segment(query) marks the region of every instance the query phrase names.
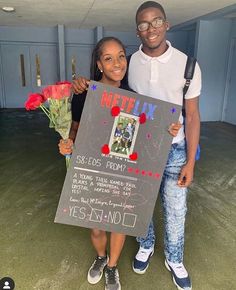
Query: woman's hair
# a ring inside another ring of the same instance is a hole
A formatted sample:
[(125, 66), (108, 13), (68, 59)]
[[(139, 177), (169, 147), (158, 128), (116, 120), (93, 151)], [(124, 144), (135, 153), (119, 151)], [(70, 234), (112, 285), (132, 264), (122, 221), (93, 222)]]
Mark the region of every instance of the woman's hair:
[(91, 60), (90, 71), (90, 79), (97, 81), (101, 80), (102, 76), (102, 74), (99, 69), (97, 65), (97, 61), (101, 59), (100, 58), (102, 53), (103, 46), (106, 42), (113, 41), (117, 42), (123, 49), (126, 54), (126, 52), (125, 48), (122, 42), (118, 39), (114, 37), (104, 37), (97, 43), (93, 51)]
[(142, 3), (137, 10), (136, 15), (136, 22), (137, 24), (138, 14), (145, 9), (150, 8), (155, 8), (159, 9), (162, 13), (164, 17), (164, 19), (166, 19), (166, 15), (165, 11), (163, 7), (160, 3), (153, 1), (147, 1), (143, 3)]

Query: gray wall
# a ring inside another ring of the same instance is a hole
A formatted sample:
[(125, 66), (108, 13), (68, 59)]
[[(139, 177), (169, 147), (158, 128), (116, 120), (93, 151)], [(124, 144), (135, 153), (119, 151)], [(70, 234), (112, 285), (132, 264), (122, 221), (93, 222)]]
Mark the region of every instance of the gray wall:
[(138, 38), (136, 36), (136, 31), (130, 32), (124, 32), (110, 31), (106, 31), (105, 29), (104, 36), (112, 36), (116, 37), (122, 41), (125, 44), (126, 48), (126, 54), (129, 55), (135, 52), (138, 48), (140, 44), (140, 42)]
[(230, 39), (229, 54), (227, 66), (226, 82), (225, 89), (223, 108), (222, 115), (222, 121), (228, 122), (236, 125), (236, 113), (235, 115), (236, 107), (236, 20), (232, 21), (232, 26)]
[(236, 19), (232, 21), (232, 28), (231, 33), (231, 37), (236, 37)]
[[(217, 121), (222, 120), (222, 113), (224, 104), (226, 104), (225, 98), (227, 97), (226, 90), (227, 75), (227, 71), (229, 58), (230, 43), (236, 36), (236, 22), (229, 19), (219, 19), (217, 20), (200, 20), (196, 23), (173, 31), (168, 32), (167, 38), (171, 41), (174, 46), (189, 55), (195, 55), (197, 58), (202, 70), (203, 87), (200, 102), (201, 121)], [(89, 67), (91, 52), (97, 40), (104, 36), (115, 36), (122, 40), (125, 45), (127, 50), (127, 54), (130, 54), (137, 50), (140, 42), (136, 35), (135, 31), (129, 33), (105, 30), (101, 27), (98, 27), (93, 30), (88, 30), (70, 29), (62, 27), (44, 28), (30, 27), (11, 27), (1, 26), (0, 32), (0, 107), (6, 107), (6, 90), (6, 84), (4, 75), (3, 58), (1, 46), (10, 44), (15, 45), (17, 54), (17, 47), (22, 45), (30, 47), (38, 47), (39, 54), (42, 46), (42, 54), (45, 54), (46, 46), (51, 45), (57, 48), (55, 52), (58, 65), (50, 63), (50, 58), (44, 63), (46, 72), (52, 70), (52, 66), (57, 71), (58, 79), (63, 77), (62, 71), (64, 70), (64, 78), (71, 81), (72, 75), (72, 67), (71, 60), (73, 56), (76, 60), (76, 73), (89, 77)], [(32, 83), (27, 91), (38, 89)], [(26, 98), (24, 90), (21, 96)], [(55, 76), (52, 77), (48, 76), (51, 81)], [(34, 66), (30, 70), (35, 71)]]
[[(41, 73), (43, 81), (42, 86), (44, 86), (59, 80), (72, 80), (72, 58), (75, 58), (76, 68), (76, 74), (89, 77), (91, 53), (97, 41), (104, 36), (112, 35), (118, 37), (125, 45), (127, 49), (127, 54), (133, 53), (138, 48), (138, 41), (135, 33), (105, 31), (101, 26), (91, 30), (75, 29), (71, 29), (65, 28), (62, 24), (57, 27), (48, 28), (28, 27), (14, 27), (0, 26), (0, 107), (23, 107), (28, 93), (31, 92), (40, 91), (41, 88), (36, 86), (36, 77), (35, 54), (40, 55), (41, 65)], [(25, 88), (22, 86), (21, 77), (20, 54), (24, 54), (25, 68), (25, 74), (27, 79)], [(9, 52), (8, 47), (11, 48)]]
[(202, 121), (217, 121), (221, 120), (223, 106), (226, 77), (229, 48), (231, 25), (232, 25), (231, 20), (214, 20), (208, 21), (200, 20), (199, 25), (197, 51), (196, 55), (202, 71), (202, 82), (203, 86), (201, 96), (200, 107), (201, 117)]
[(187, 31), (176, 31), (174, 32), (168, 32), (167, 37), (167, 39), (171, 42), (174, 47), (180, 50), (185, 53), (187, 53), (187, 48), (188, 44), (187, 42), (188, 38), (188, 34)]
[(176, 29), (172, 32), (168, 33), (168, 39), (172, 40), (172, 45), (189, 55), (194, 55), (197, 59), (200, 65), (202, 72), (202, 91), (200, 99), (200, 105), (201, 121), (227, 121), (224, 117), (224, 108), (227, 112), (227, 92), (227, 79), (231, 79), (230, 70), (228, 72), (230, 52), (230, 44), (236, 36), (236, 21), (228, 18), (219, 18), (221, 19), (203, 20), (198, 20), (195, 26), (191, 23)]

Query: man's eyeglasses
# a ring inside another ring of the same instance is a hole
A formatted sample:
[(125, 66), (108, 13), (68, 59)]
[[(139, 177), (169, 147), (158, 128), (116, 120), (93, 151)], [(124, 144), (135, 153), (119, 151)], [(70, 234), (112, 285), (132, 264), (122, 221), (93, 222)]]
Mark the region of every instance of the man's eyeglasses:
[(141, 32), (143, 32), (149, 29), (150, 28), (150, 24), (153, 28), (159, 28), (163, 25), (166, 20), (160, 17), (158, 17), (153, 20), (154, 21), (148, 22), (141, 22), (141, 23), (137, 25), (137, 29)]

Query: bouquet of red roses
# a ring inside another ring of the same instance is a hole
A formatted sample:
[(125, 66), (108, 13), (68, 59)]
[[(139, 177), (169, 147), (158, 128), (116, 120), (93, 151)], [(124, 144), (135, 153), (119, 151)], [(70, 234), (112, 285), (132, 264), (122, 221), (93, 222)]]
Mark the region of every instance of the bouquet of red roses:
[[(70, 82), (57, 82), (56, 84), (47, 86), (43, 89), (41, 93), (35, 93), (29, 94), (28, 98), (25, 104), (26, 110), (35, 110), (38, 108), (42, 109), (42, 110), (50, 120), (49, 127), (54, 129), (60, 134), (63, 139), (67, 139), (69, 137), (69, 133), (71, 124), (71, 102), (70, 98), (71, 94), (71, 86), (72, 86)], [(66, 156), (66, 163), (68, 168), (70, 156)]]

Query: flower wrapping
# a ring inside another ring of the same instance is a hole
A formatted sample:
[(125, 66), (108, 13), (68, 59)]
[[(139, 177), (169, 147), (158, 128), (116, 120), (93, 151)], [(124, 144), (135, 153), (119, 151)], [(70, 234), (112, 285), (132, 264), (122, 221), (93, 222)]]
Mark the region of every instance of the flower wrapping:
[(72, 84), (66, 81), (64, 82), (59, 82), (53, 85), (50, 85), (44, 88), (41, 93), (33, 93), (29, 94), (27, 101), (25, 102), (25, 106), (26, 110), (35, 110), (38, 108), (42, 109), (42, 110), (50, 120), (49, 125), (50, 128), (54, 128), (60, 135), (63, 139), (67, 139), (69, 137), (69, 133), (72, 119), (71, 116), (71, 102), (70, 98), (71, 94), (71, 88)]

